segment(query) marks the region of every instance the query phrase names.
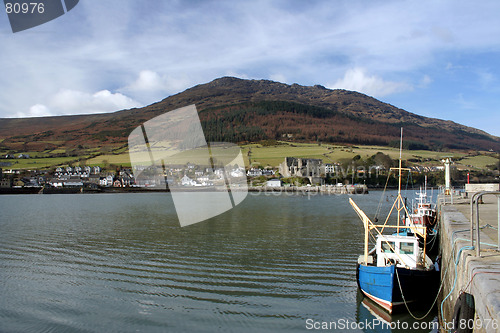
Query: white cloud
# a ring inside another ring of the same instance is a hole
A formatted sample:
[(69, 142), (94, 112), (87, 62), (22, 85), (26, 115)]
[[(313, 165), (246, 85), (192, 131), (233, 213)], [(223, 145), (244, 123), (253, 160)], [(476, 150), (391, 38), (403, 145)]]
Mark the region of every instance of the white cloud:
[(433, 79), (428, 75), (424, 75), (421, 80), (420, 83), (419, 87), (424, 88), (430, 85), (433, 81)]
[(456, 98), (455, 101), (455, 103), (459, 105), (461, 109), (470, 110), (478, 110), (478, 107), (476, 103), (472, 101), (465, 98), (463, 94), (464, 93), (459, 93)]
[(235, 77), (243, 79), (253, 79), (250, 76), (244, 73), (231, 71), (228, 71), (224, 73), (224, 76)]
[[(497, 100), (500, 72), (495, 62), (500, 48), (500, 24), (498, 18), (500, 2), (493, 0), (482, 1), (480, 6), (473, 2), (435, 1), (335, 1), (291, 2), (258, 0), (252, 1), (230, 1), (172, 2), (125, 0), (85, 0), (69, 13), (56, 20), (20, 34), (0, 34), (0, 69), (2, 73), (0, 77), (0, 117), (13, 116), (20, 110), (27, 114), (101, 112), (110, 109), (149, 104), (190, 87), (232, 73), (240, 77), (270, 79), (307, 85), (320, 84), (358, 90), (376, 96), (384, 96), (426, 87), (431, 81), (420, 73), (432, 73), (433, 88), (443, 90), (444, 100), (451, 101), (460, 90), (469, 93), (471, 79), (464, 79), (462, 66), (472, 73), (480, 63), (491, 76), (483, 74), (479, 79), (492, 95), (484, 99)], [(404, 94), (406, 104), (423, 98), (421, 94)], [(109, 89), (109, 96), (100, 98), (93, 93)], [(483, 54), (486, 58), (471, 63), (470, 59)], [(65, 90), (80, 92), (83, 96), (76, 93), (59, 96)], [(435, 105), (437, 118), (445, 107)], [(110, 16), (118, 18), (119, 25), (109, 21)], [(464, 86), (451, 92), (459, 83)], [(48, 108), (34, 107), (38, 104)]]
[(142, 91), (149, 90), (164, 90), (164, 82), (162, 82), (162, 78), (155, 72), (148, 70), (144, 70), (139, 73), (139, 76), (136, 81), (132, 83), (129, 87), (130, 90)]
[(270, 79), (277, 82), (286, 83), (287, 81), (286, 76), (282, 74), (278, 73), (274, 74), (273, 73), (270, 77)]
[(57, 114), (78, 114), (101, 113), (142, 106), (139, 103), (128, 97), (120, 93), (112, 93), (108, 90), (102, 90), (92, 94), (80, 91), (72, 90), (61, 90), (51, 98), (49, 105)]
[(161, 75), (153, 70), (142, 70), (135, 81), (119, 90), (133, 96), (145, 104), (155, 102), (166, 97), (170, 94), (179, 92), (188, 88), (191, 82), (186, 75), (179, 75), (175, 77), (166, 75)]
[(496, 78), (494, 74), (486, 70), (479, 69), (478, 71), (477, 69), (477, 74), (479, 83), (483, 89), (490, 89), (494, 84), (496, 80)]
[(366, 74), (365, 70), (361, 68), (348, 69), (343, 78), (330, 85), (329, 88), (336, 89), (343, 89), (357, 91), (371, 96), (378, 97), (385, 96), (399, 92), (411, 90), (411, 86), (405, 83), (401, 82), (386, 81), (374, 75), (371, 76)]
[(53, 116), (53, 115), (47, 106), (40, 104), (35, 104), (28, 109), (30, 110), (26, 113), (22, 112), (18, 112), (15, 117), (38, 117), (49, 116)]

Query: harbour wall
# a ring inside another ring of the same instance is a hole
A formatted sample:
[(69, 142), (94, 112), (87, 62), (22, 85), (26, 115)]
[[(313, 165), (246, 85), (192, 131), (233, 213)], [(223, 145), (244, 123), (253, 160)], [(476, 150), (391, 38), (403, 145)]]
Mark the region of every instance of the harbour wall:
[[(450, 332), (452, 322), (460, 294), (464, 292), (471, 294), (474, 299), (475, 315), (472, 320), (458, 322), (457, 325), (473, 325), (475, 332), (500, 332), (500, 253), (497, 249), (497, 239), (489, 238), (492, 234), (481, 231), (481, 257), (476, 256), (476, 250), (471, 246), (470, 217), (470, 199), (456, 197), (453, 204), (440, 204), (439, 208), (440, 220), (441, 272), (441, 279), (443, 284), (438, 303), (439, 318), (442, 325), (442, 332)], [(497, 211), (496, 198), (491, 197), (480, 208), (480, 213), (485, 217), (480, 219), (480, 227), (486, 228), (497, 227)], [(489, 246), (485, 244), (490, 244), (496, 246)]]

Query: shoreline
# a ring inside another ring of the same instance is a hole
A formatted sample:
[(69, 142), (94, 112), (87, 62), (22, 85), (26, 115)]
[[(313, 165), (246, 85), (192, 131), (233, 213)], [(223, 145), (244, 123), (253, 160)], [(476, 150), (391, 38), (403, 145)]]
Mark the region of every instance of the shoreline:
[[(36, 194), (87, 194), (110, 193), (167, 193), (172, 191), (168, 188), (121, 187), (102, 187), (96, 188), (74, 187), (54, 188), (50, 187), (23, 187), (13, 188), (0, 188), (0, 195)], [(275, 192), (298, 193), (342, 194), (367, 194), (371, 190), (380, 190), (383, 188), (371, 188), (365, 185), (356, 185), (352, 186), (348, 185), (339, 187), (335, 186), (315, 186), (307, 187), (285, 186), (279, 187), (257, 186), (247, 188), (247, 192)], [(185, 187), (181, 188), (176, 188), (174, 192), (217, 192), (226, 191), (231, 192), (231, 189), (222, 188)]]

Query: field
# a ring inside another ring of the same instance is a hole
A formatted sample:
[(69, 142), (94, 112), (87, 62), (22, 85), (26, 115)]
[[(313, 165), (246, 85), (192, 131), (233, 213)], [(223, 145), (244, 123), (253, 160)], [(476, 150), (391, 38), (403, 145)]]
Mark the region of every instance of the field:
[[(350, 160), (357, 155), (364, 159), (372, 156), (379, 152), (389, 155), (392, 159), (399, 159), (399, 149), (379, 146), (344, 146), (321, 144), (302, 144), (281, 142), (281, 144), (276, 146), (265, 146), (254, 144), (242, 146), (243, 153), (246, 158), (245, 162), (255, 166), (276, 166), (283, 161), (285, 157), (297, 157), (320, 158), (326, 163), (333, 163), (345, 160)], [(445, 157), (450, 157), (454, 160), (458, 160), (468, 155), (464, 152), (439, 152), (420, 150), (403, 150), (402, 155), (403, 160), (415, 160), (421, 165), (436, 165), (441, 164), (440, 160)], [(483, 167), (487, 164), (493, 164), (490, 162), (486, 163), (482, 161), (482, 158), (490, 156), (481, 156), (470, 157), (467, 162), (475, 167)], [(487, 158), (488, 161), (494, 158)]]
[[(322, 159), (325, 163), (348, 162), (357, 155), (365, 160), (379, 152), (389, 155), (393, 159), (399, 159), (399, 149), (395, 148), (378, 146), (344, 146), (325, 144), (277, 142), (272, 145), (265, 145), (254, 143), (240, 146), (245, 164), (249, 166), (276, 167), (283, 161), (285, 157), (314, 158)], [(40, 169), (60, 166), (86, 164), (84, 165), (107, 167), (111, 165), (120, 165), (124, 167), (131, 167), (130, 158), (126, 147), (120, 147), (110, 152), (109, 148), (96, 157), (97, 150), (86, 150), (82, 156), (62, 157), (49, 157), (56, 153), (64, 153), (64, 148), (57, 151), (27, 152), (32, 158), (28, 159), (0, 159), (0, 162), (13, 163), (9, 166), (4, 165), (3, 168), (24, 169)], [(498, 162), (497, 155), (487, 152), (471, 154), (467, 152), (441, 152), (421, 150), (403, 150), (402, 158), (418, 165), (436, 166), (442, 164), (440, 160), (446, 157), (451, 157), (458, 169), (483, 169)], [(184, 152), (176, 157), (175, 162), (184, 163), (188, 161), (195, 163), (199, 162), (200, 156), (206, 157), (195, 152)]]
[(123, 153), (121, 154), (107, 154), (98, 156), (90, 159), (86, 161), (86, 165), (95, 166), (105, 167), (108, 165), (112, 164), (121, 165), (126, 167), (130, 167), (130, 159), (128, 153)]
[(74, 165), (78, 165), (78, 163), (74, 163), (78, 159), (74, 157), (54, 157), (52, 158), (43, 158), (15, 159), (1, 159), (0, 162), (7, 163), (12, 163), (8, 166), (3, 166), (4, 169), (30, 169), (28, 170), (43, 169), (50, 168), (58, 166), (67, 166), (70, 162)]
[(473, 167), (479, 169), (483, 169), (490, 165), (494, 165), (494, 164), (498, 163), (498, 157), (497, 157), (490, 155), (478, 155), (480, 156), (466, 157), (464, 159), (460, 160), (460, 164), (466, 166)]

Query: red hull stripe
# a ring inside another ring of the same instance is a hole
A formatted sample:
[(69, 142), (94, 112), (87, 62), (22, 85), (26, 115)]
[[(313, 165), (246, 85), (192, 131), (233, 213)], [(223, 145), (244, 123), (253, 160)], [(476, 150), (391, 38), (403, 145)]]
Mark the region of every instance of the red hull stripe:
[(368, 297), (373, 301), (378, 304), (385, 309), (390, 313), (392, 313), (392, 303), (381, 299), (372, 295), (371, 295), (363, 290), (362, 290), (364, 294)]

